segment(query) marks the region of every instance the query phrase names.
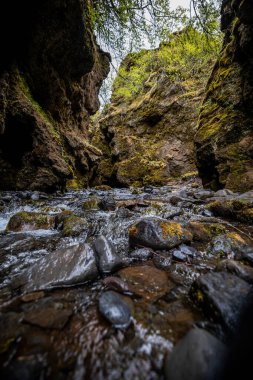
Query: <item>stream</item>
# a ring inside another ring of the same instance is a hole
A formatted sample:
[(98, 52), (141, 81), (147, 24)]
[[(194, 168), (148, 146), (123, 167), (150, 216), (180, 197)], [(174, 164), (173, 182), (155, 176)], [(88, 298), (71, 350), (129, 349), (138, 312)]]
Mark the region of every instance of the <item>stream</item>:
[[(206, 206), (212, 201), (244, 200), (253, 206), (253, 193), (239, 194), (224, 190), (216, 192), (205, 190), (198, 184), (192, 181), (179, 184), (173, 183), (163, 187), (148, 186), (138, 189), (111, 189), (93, 188), (49, 195), (39, 192), (0, 192), (0, 319), (1, 323), (0, 346), (1, 379), (35, 379), (84, 380), (105, 379), (157, 380), (168, 379), (165, 364), (174, 347), (194, 326), (210, 332), (226, 345), (236, 325), (235, 316), (231, 311), (240, 306), (241, 299), (238, 295), (242, 288), (248, 295), (253, 285), (253, 224), (217, 215)], [(233, 298), (228, 284), (237, 279)], [(213, 302), (217, 310), (215, 314), (207, 307)]]

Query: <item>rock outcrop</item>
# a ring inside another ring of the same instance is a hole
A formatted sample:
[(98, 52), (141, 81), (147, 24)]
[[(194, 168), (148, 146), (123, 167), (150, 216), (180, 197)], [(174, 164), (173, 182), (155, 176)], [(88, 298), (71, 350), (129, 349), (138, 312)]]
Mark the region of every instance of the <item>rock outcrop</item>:
[(193, 141), (198, 117), (198, 109), (203, 99), (204, 89), (214, 63), (215, 48), (217, 41), (212, 41), (208, 48), (205, 44), (205, 38), (199, 33), (191, 29), (175, 34), (168, 43), (163, 43), (158, 49), (150, 50), (144, 50), (139, 53), (129, 54), (122, 63), (117, 77), (114, 83), (111, 103), (103, 113), (94, 130), (93, 144), (102, 150), (103, 156), (94, 172), (94, 184), (107, 183), (114, 185), (124, 185), (163, 184), (173, 178), (180, 178), (185, 175), (196, 171)]
[(50, 191), (80, 184), (87, 185), (90, 163), (98, 157), (100, 152), (88, 143), (87, 130), (90, 116), (99, 109), (98, 92), (103, 80), (108, 74), (110, 57), (99, 48), (93, 35), (89, 13), (88, 1), (84, 0), (63, 1), (53, 0), (26, 1), (22, 2), (15, 0), (1, 4), (1, 53), (0, 76), (0, 189), (37, 189)]
[(197, 166), (204, 185), (216, 189), (225, 187), (234, 190), (243, 191), (253, 188), (253, 52), (252, 48), (253, 40), (253, 4), (251, 0), (223, 0), (222, 9), (221, 29), (225, 32), (223, 47), (219, 58), (213, 70), (207, 86), (205, 98), (200, 115), (198, 130), (195, 141), (196, 146)]

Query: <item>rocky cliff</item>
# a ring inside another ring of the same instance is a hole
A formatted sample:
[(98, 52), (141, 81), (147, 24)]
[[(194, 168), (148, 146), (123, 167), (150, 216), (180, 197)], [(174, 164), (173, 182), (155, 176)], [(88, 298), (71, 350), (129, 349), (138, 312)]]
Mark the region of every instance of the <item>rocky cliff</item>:
[(99, 106), (98, 99), (98, 91), (109, 70), (109, 56), (100, 49), (92, 32), (87, 0), (56, 0), (20, 1), (15, 0), (1, 3), (1, 45), (0, 88), (0, 189), (37, 189), (49, 191), (79, 184), (83, 185), (87, 184), (90, 163), (97, 158), (98, 152), (87, 140), (87, 128), (90, 116), (96, 112)]
[(225, 35), (223, 47), (220, 57), (215, 66), (207, 86), (205, 98), (200, 115), (198, 130), (195, 141), (196, 146), (197, 166), (204, 185), (216, 189), (226, 187), (233, 190), (243, 191), (253, 188), (253, 49), (253, 2), (249, 0), (223, 0), (221, 25)]
[(196, 129), (199, 108), (203, 97), (205, 85), (215, 61), (214, 57), (218, 42), (214, 39), (208, 43), (203, 35), (191, 29), (175, 34), (168, 43), (164, 43), (156, 50), (144, 50), (139, 53), (129, 54), (122, 63), (113, 87), (111, 103), (103, 113), (93, 132), (93, 144), (103, 151), (103, 156), (96, 168), (94, 176), (94, 184), (107, 183), (114, 185), (125, 185), (162, 184), (173, 178), (180, 178), (196, 171), (193, 140)]

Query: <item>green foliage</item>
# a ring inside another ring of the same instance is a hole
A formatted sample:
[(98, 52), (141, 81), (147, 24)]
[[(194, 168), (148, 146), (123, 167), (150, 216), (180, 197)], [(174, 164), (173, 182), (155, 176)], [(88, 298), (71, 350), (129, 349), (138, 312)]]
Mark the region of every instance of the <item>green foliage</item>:
[(168, 76), (172, 82), (181, 81), (190, 81), (192, 77), (199, 77), (203, 76), (203, 71), (210, 67), (210, 61), (215, 60), (221, 45), (221, 41), (219, 36), (213, 36), (208, 38), (202, 33), (190, 27), (182, 31), (171, 35), (169, 42), (163, 42), (159, 49), (149, 50), (143, 50), (139, 53), (130, 53), (123, 62), (120, 68), (113, 87), (113, 101), (117, 103), (117, 100), (129, 102), (139, 95), (148, 93), (149, 89), (153, 87), (160, 76)]

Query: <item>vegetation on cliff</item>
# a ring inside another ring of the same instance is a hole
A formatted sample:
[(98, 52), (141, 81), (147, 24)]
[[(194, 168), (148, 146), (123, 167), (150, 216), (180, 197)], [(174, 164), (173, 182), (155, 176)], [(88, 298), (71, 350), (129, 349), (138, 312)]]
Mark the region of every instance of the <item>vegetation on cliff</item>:
[(103, 153), (103, 159), (99, 162), (94, 179), (94, 183), (108, 182), (112, 184), (133, 185), (140, 185), (148, 183), (157, 184), (162, 184), (173, 178), (180, 178), (186, 174), (195, 172), (193, 137), (205, 85), (219, 50), (220, 42), (219, 36), (214, 36), (207, 39), (204, 34), (192, 28), (185, 28), (184, 30), (173, 34), (168, 42), (161, 43), (159, 49), (143, 50), (139, 53), (131, 53), (123, 61), (113, 86), (113, 91), (110, 104), (104, 111), (93, 131), (93, 144), (99, 147)]

